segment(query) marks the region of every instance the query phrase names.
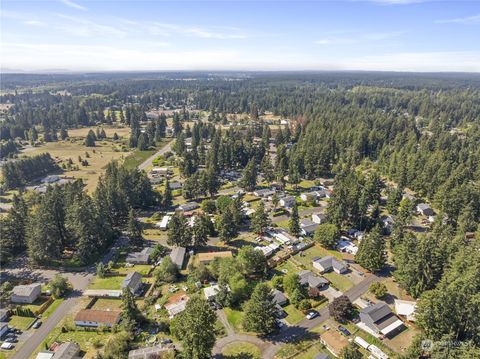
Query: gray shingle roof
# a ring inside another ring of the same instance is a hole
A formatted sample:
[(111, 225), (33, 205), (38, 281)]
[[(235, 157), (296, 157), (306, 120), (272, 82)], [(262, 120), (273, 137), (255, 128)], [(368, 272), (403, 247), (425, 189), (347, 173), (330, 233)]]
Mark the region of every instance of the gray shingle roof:
[(365, 308), (361, 310), (361, 313), (367, 315), (371, 318), (373, 322), (376, 322), (387, 316), (391, 314), (392, 312), (386, 303), (380, 302)]

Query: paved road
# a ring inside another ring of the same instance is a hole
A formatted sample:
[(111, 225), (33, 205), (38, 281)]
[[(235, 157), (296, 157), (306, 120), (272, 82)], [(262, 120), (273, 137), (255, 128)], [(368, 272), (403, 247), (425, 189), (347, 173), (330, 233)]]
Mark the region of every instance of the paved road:
[[(20, 348), (11, 359), (24, 359), (28, 358), (32, 355), (39, 345), (41, 345), (48, 335), (71, 310), (76, 307), (77, 304), (81, 297), (83, 290), (87, 288), (89, 284), (94, 277), (95, 271), (95, 267), (94, 265), (87, 268), (84, 272), (76, 273), (59, 272), (62, 276), (66, 276), (70, 279), (72, 275), (76, 278), (83, 278), (75, 282), (74, 290), (72, 292), (45, 321), (39, 329), (33, 331), (33, 333)], [(105, 255), (102, 260), (103, 263), (107, 263), (112, 257), (118, 249), (127, 244), (128, 240), (124, 237), (120, 237)], [(52, 272), (54, 270), (48, 270)]]
[[(305, 319), (295, 325), (283, 327), (281, 331), (277, 334), (264, 339), (248, 335), (230, 334), (226, 337), (218, 340), (213, 350), (214, 355), (218, 357), (225, 346), (234, 342), (241, 341), (245, 341), (257, 345), (262, 352), (262, 358), (273, 358), (280, 348), (286, 343), (291, 342), (299, 338), (303, 338), (313, 334), (309, 330), (320, 325), (330, 317), (328, 306), (319, 310), (319, 316), (312, 320)], [(373, 282), (380, 280), (378, 276), (370, 274), (361, 282), (343, 294), (347, 295), (352, 302), (365, 293)]]
[(159, 156), (164, 154), (169, 151), (171, 151), (173, 140), (168, 143), (162, 148), (138, 166), (139, 171), (140, 170), (143, 170), (152, 165), (153, 160)]

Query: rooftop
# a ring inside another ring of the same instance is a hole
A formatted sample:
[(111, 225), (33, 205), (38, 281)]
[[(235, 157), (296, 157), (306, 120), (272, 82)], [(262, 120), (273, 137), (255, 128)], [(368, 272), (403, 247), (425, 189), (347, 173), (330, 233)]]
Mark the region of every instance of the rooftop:
[(114, 324), (118, 322), (120, 318), (121, 312), (117, 311), (98, 310), (90, 309), (81, 309), (77, 314), (74, 319), (76, 321), (93, 322), (110, 324)]

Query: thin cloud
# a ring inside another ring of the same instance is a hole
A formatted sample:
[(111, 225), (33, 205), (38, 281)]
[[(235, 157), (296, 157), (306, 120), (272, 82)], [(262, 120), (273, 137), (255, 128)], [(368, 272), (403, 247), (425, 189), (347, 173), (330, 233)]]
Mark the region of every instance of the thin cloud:
[(63, 4), (69, 7), (77, 10), (86, 11), (87, 9), (87, 8), (74, 2), (70, 0), (60, 0)]
[(469, 16), (457, 18), (440, 20), (435, 21), (435, 23), (449, 23), (468, 24), (480, 24), (480, 15), (472, 15), (474, 16)]
[(391, 39), (399, 36), (405, 33), (402, 31), (398, 31), (396, 32), (381, 32), (360, 34), (356, 33), (344, 32), (336, 32), (339, 33), (345, 34), (345, 36), (328, 36), (324, 38), (314, 41), (315, 44), (322, 45), (344, 45), (373, 42), (378, 42)]
[(146, 25), (147, 29), (154, 35), (166, 36), (179, 35), (201, 38), (208, 39), (246, 39), (247, 35), (237, 28), (221, 27), (205, 28), (197, 26), (184, 26), (154, 22), (154, 23)]

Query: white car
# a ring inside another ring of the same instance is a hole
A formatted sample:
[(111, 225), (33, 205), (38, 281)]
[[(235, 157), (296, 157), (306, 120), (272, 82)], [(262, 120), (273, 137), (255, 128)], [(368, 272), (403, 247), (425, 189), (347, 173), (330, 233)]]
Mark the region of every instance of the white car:
[(319, 313), (316, 311), (311, 311), (306, 315), (306, 319), (311, 320), (317, 317), (318, 315), (319, 317)]
[(13, 343), (7, 342), (3, 342), (5, 343), (2, 343), (0, 347), (1, 349), (10, 350), (14, 348), (14, 347)]

